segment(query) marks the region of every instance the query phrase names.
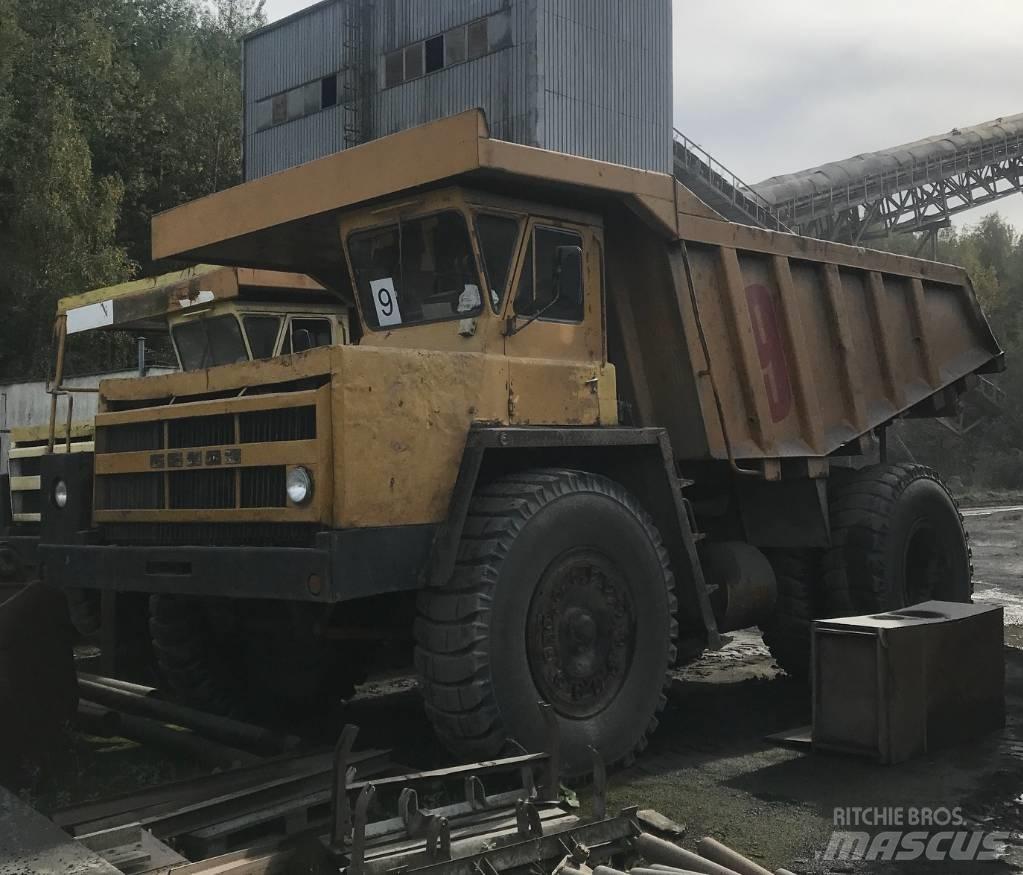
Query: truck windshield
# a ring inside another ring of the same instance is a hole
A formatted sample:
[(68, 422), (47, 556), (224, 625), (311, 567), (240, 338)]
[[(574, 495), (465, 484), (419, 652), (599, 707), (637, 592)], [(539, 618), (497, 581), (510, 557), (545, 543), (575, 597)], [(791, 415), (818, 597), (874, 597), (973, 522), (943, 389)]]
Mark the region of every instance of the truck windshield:
[(365, 319), (370, 328), (389, 328), (476, 316), (483, 310), (477, 269), (465, 218), (455, 210), (446, 212), (352, 234), (348, 240), (349, 256)]
[(172, 327), (172, 336), (178, 352), (183, 370), (194, 371), (222, 365), (248, 361), (249, 357), (238, 321), (232, 314), (195, 320)]

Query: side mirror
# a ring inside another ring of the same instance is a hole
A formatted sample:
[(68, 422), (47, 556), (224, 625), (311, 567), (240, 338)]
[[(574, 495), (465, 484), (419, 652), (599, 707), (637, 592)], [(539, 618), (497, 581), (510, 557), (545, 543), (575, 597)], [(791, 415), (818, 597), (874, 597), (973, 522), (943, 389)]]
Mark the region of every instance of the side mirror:
[(307, 329), (294, 329), (292, 333), (292, 352), (295, 353), (307, 351), (313, 347), (312, 333)]
[(538, 302), (541, 309), (546, 309), (563, 299), (574, 302), (581, 300), (582, 284), (582, 248), (577, 245), (563, 245), (557, 247), (555, 251), (555, 261), (551, 285), (551, 297), (549, 301)]

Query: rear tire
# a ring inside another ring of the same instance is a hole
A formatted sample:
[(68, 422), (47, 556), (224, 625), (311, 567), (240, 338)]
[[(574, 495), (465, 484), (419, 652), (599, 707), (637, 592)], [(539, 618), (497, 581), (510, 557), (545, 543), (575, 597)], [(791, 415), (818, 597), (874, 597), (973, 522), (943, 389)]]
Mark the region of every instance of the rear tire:
[(819, 550), (775, 550), (766, 552), (776, 576), (778, 594), (775, 610), (770, 619), (760, 625), (764, 642), (777, 663), (790, 676), (799, 680), (807, 680), (810, 674), (811, 644), (813, 621), (823, 616), (822, 589), (819, 579), (820, 567)]
[(548, 701), (558, 717), (565, 775), (579, 775), (591, 770), (590, 744), (595, 745), (607, 763), (628, 762), (645, 747), (663, 707), (669, 667), (674, 663), (677, 632), (674, 582), (665, 548), (651, 519), (624, 487), (602, 476), (570, 470), (536, 470), (506, 477), (481, 488), (472, 501), (451, 581), (422, 591), (416, 625), (416, 666), (428, 714), (440, 739), (453, 753), (471, 760), (494, 757), (513, 739), (530, 750), (543, 750), (545, 738), (536, 703)]
[(937, 474), (929, 468), (915, 464), (876, 465), (861, 470), (844, 480), (832, 493), (830, 507), (832, 543), (824, 558), (824, 579), (829, 617), (889, 611), (933, 599), (970, 603), (972, 596), (972, 561), (967, 535), (955, 499)]

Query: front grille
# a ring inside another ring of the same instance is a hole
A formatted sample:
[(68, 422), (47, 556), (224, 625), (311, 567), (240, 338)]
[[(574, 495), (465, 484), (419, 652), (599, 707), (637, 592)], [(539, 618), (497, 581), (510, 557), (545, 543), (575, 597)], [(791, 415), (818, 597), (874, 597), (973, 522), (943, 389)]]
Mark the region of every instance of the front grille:
[(286, 506), (286, 466), (266, 466), (242, 469), (240, 472), (241, 506), (245, 508), (270, 508)]
[(177, 420), (168, 420), (167, 425), (167, 448), (171, 449), (215, 446), (235, 443), (234, 414), (194, 417)]
[[(229, 445), (237, 443), (259, 443), (316, 439), (316, 408), (311, 405), (273, 410), (264, 410), (166, 420), (166, 447), (164, 437), (164, 421), (152, 421), (101, 426), (97, 431), (97, 453), (114, 453)], [(236, 415), (238, 420), (238, 439), (235, 435)]]
[(164, 479), (161, 473), (127, 473), (105, 475), (96, 479), (95, 506), (97, 510), (128, 510), (145, 509), (149, 510), (162, 509), (164, 505)]
[(240, 443), (249, 443), (306, 440), (316, 439), (316, 412), (313, 406), (288, 409), (242, 413), (239, 417)]
[[(96, 511), (145, 510), (185, 511), (200, 510), (282, 509), (288, 508), (285, 488), (287, 465), (303, 462), (292, 452), (281, 452), (281, 464), (263, 465), (264, 459), (253, 459), (254, 465), (246, 465), (247, 453), (259, 453), (245, 447), (259, 444), (309, 441), (317, 439), (317, 406), (313, 403), (267, 409), (194, 415), (194, 410), (167, 408), (168, 413), (180, 412), (180, 417), (141, 422), (101, 424), (97, 427), (97, 456), (111, 459), (108, 469), (145, 468), (137, 473), (97, 473), (95, 507)], [(129, 465), (113, 463), (118, 453), (143, 453)]]
[(168, 475), (169, 508), (177, 510), (188, 509), (229, 509), (235, 507), (235, 470), (227, 469), (180, 471)]
[(162, 448), (163, 438), (163, 423), (159, 421), (149, 421), (110, 426), (97, 429), (96, 440), (97, 453), (112, 453), (157, 450)]
[(282, 523), (240, 523), (218, 522), (214, 523), (117, 523), (105, 524), (100, 527), (101, 535), (105, 543), (128, 546), (260, 546), (313, 547), (318, 527), (314, 525)]

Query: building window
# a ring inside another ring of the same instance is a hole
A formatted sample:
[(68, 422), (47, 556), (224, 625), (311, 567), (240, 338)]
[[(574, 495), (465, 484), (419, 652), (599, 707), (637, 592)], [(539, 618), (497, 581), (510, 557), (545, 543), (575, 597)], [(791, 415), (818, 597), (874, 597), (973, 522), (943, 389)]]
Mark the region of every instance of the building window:
[(503, 11), (387, 53), (384, 57), (384, 88), (389, 88), (464, 62), (477, 59), (512, 45), (511, 22), (511, 11)]
[(321, 99), (320, 108), (327, 108), (337, 105), (338, 87), (338, 76), (335, 74), (321, 79)]
[(335, 73), (254, 103), (251, 123), (253, 128), (258, 131), (304, 117), (338, 105), (339, 95), (338, 74)]
[(450, 66), (464, 62), (466, 59), (466, 28), (462, 26), (449, 31), (444, 35), (444, 47), (445, 51), (444, 62), (444, 66)]
[(389, 53), (385, 58), (385, 87), (388, 88), (400, 84), (404, 81), (404, 55), (403, 51), (400, 50)]
[(431, 73), (443, 68), (445, 63), (444, 40), (444, 36), (440, 35), (425, 41), (424, 45), (425, 61), (425, 73)]
[(487, 27), (487, 20), (483, 19), (468, 25), (467, 29), (468, 57), (471, 60), (477, 59), (487, 53), (488, 48)]
[(405, 48), (405, 78), (408, 79), (418, 78), (424, 75), (424, 43), (415, 43)]

